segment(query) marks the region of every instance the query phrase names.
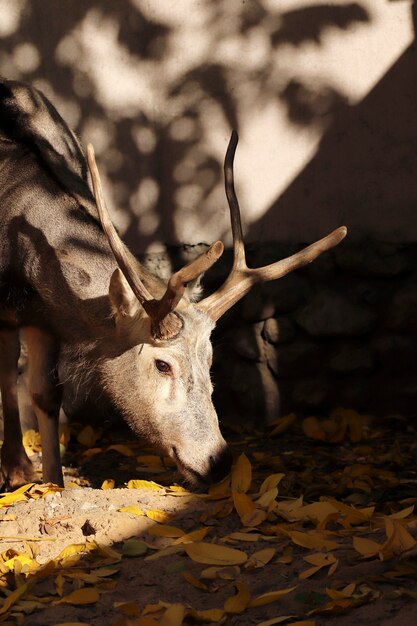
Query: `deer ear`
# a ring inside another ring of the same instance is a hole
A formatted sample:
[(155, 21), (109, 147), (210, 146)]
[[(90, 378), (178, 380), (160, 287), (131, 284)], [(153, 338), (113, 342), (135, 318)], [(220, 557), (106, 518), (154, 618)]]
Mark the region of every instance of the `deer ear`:
[(125, 320), (131, 319), (145, 312), (144, 311), (119, 268), (116, 268), (111, 277), (109, 288), (109, 296), (112, 308), (115, 315), (116, 323)]

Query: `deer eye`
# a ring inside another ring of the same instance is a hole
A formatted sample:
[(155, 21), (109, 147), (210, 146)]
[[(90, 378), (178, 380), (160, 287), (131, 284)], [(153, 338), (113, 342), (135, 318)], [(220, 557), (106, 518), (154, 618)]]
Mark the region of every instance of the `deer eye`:
[(170, 375), (172, 374), (172, 369), (169, 363), (166, 362), (162, 360), (156, 359), (155, 361), (155, 365), (158, 371), (163, 374)]

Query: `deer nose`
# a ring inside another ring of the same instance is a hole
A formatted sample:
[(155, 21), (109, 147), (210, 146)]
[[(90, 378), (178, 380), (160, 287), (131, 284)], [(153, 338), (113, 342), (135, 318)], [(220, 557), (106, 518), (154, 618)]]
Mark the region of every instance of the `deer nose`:
[(210, 456), (210, 468), (209, 475), (205, 478), (211, 483), (215, 483), (220, 481), (224, 478), (230, 473), (233, 459), (232, 454), (229, 447), (225, 446), (216, 456)]

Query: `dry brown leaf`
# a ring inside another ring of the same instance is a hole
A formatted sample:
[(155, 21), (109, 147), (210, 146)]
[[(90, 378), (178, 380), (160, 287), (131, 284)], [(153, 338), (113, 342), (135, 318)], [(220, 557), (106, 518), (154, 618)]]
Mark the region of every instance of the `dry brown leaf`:
[(290, 413), (289, 415), (279, 418), (272, 423), (274, 426), (273, 430), (269, 432), (269, 437), (274, 437), (283, 433), (293, 424), (296, 419), (295, 413)]
[(116, 482), (112, 479), (108, 479), (104, 480), (101, 486), (102, 491), (103, 490), (107, 490), (114, 489), (115, 483)]
[(174, 526), (161, 524), (157, 526), (158, 525), (153, 526), (147, 530), (147, 533), (153, 536), (159, 536), (173, 538), (177, 538), (181, 537), (185, 535), (184, 531)]
[(193, 561), (209, 565), (237, 565), (242, 564), (247, 561), (247, 555), (245, 552), (231, 548), (215, 544), (211, 544), (200, 542), (185, 544), (184, 547), (187, 554)]
[(313, 533), (309, 534), (298, 531), (291, 531), (287, 533), (291, 540), (296, 544), (306, 548), (320, 550), (332, 550), (337, 548), (340, 546), (337, 542), (326, 539), (320, 535), (317, 531)]
[(126, 506), (119, 509), (117, 510), (120, 512), (128, 513), (134, 515), (140, 516), (144, 516), (145, 514), (138, 506), (133, 504), (133, 505)]
[(264, 605), (272, 603), (280, 599), (284, 596), (292, 592), (297, 587), (296, 586), (286, 589), (269, 592), (256, 597), (250, 601), (249, 606), (252, 607), (264, 606)]
[(246, 493), (249, 489), (251, 485), (252, 477), (252, 471), (251, 464), (249, 460), (245, 454), (241, 454), (237, 460), (232, 470), (231, 481), (231, 486), (232, 492), (238, 492)]
[(248, 606), (250, 602), (251, 598), (250, 594), (249, 589), (245, 583), (237, 581), (235, 584), (237, 591), (235, 595), (230, 597), (226, 599), (224, 606), (224, 611), (229, 614), (238, 614), (243, 612)]
[(153, 481), (141, 480), (138, 479), (128, 480), (127, 487), (129, 489), (148, 489), (158, 491), (164, 488), (160, 485), (159, 485)]
[(182, 626), (183, 622), (186, 613), (186, 609), (183, 604), (176, 603), (168, 607), (159, 622), (159, 626)]
[(264, 566), (272, 560), (276, 553), (276, 548), (264, 548), (252, 554), (244, 566), (247, 570), (253, 569), (257, 569)]
[(75, 591), (63, 597), (59, 600), (54, 603), (56, 604), (62, 604), (83, 605), (92, 604), (98, 601), (100, 596), (99, 591), (93, 587), (87, 588), (82, 588)]

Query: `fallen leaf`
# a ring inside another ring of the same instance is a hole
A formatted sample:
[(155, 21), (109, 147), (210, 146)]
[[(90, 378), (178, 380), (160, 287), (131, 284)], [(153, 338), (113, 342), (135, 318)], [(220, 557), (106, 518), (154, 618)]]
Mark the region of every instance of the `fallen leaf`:
[(211, 565), (237, 565), (242, 564), (247, 561), (247, 555), (245, 552), (231, 548), (222, 546), (215, 544), (202, 543), (195, 543), (185, 544), (184, 547), (187, 554), (193, 561), (200, 563)]
[(237, 581), (235, 584), (237, 590), (237, 594), (226, 599), (224, 606), (224, 611), (229, 614), (238, 614), (243, 612), (248, 606), (250, 602), (251, 598), (250, 594), (249, 589), (245, 583)]
[(128, 513), (134, 515), (140, 516), (144, 516), (146, 514), (136, 505), (128, 505), (130, 506), (123, 507), (117, 510), (120, 512)]
[(250, 601), (249, 606), (252, 607), (264, 606), (264, 605), (272, 603), (280, 599), (284, 596), (292, 592), (296, 588), (295, 586), (290, 588), (286, 589), (269, 592), (256, 597)]
[(265, 548), (253, 553), (244, 566), (247, 570), (253, 569), (257, 569), (264, 566), (272, 560), (276, 553), (276, 548)]
[(184, 531), (174, 526), (166, 525), (155, 525), (148, 529), (147, 533), (153, 536), (159, 536), (173, 538), (177, 538), (181, 537), (185, 535)]
[(132, 489), (149, 489), (158, 491), (164, 488), (160, 485), (159, 485), (153, 481), (135, 479), (133, 480), (129, 480), (127, 484), (127, 488)]
[(146, 516), (154, 521), (161, 523), (164, 523), (171, 520), (172, 518), (172, 514), (168, 512), (159, 510), (149, 510), (146, 512)]
[(122, 555), (132, 557), (140, 556), (146, 553), (148, 549), (147, 545), (143, 541), (136, 539), (129, 539), (124, 542), (122, 549)]
[(176, 603), (168, 607), (160, 620), (159, 625), (162, 626), (182, 626), (186, 611), (185, 607), (182, 604)]
[(115, 483), (116, 482), (112, 479), (106, 479), (108, 480), (104, 480), (101, 486), (101, 489), (104, 490), (114, 489)]
[(232, 492), (241, 492), (246, 493), (249, 489), (251, 484), (252, 478), (252, 471), (251, 464), (249, 460), (245, 454), (241, 454), (237, 460), (232, 470), (231, 481), (231, 486)]
[(66, 596), (55, 602), (55, 604), (65, 604), (82, 605), (93, 604), (99, 600), (100, 595), (97, 589), (92, 587), (87, 588), (82, 588), (72, 592)]

